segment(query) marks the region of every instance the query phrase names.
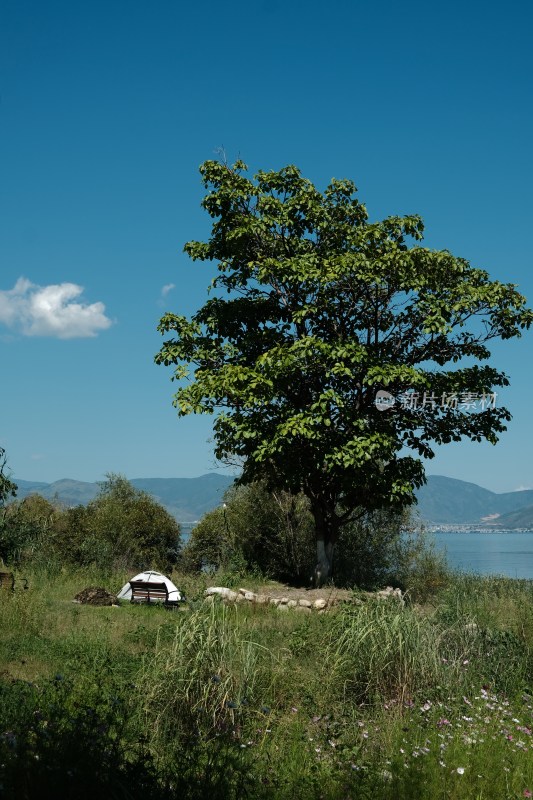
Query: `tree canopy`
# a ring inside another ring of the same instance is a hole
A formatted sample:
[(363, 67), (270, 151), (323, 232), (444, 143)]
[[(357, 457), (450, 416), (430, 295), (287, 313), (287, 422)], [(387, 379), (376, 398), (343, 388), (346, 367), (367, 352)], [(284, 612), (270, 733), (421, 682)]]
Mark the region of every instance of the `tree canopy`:
[[(508, 384), (508, 377), (488, 364), (490, 340), (518, 337), (533, 318), (516, 286), (491, 280), (487, 272), (446, 250), (434, 251), (421, 245), (424, 227), (420, 216), (394, 216), (372, 223), (350, 180), (333, 180), (322, 193), (293, 166), (248, 177), (246, 165), (206, 161), (200, 169), (207, 192), (202, 205), (213, 220), (209, 241), (189, 241), (184, 249), (194, 261), (216, 262), (218, 272), (211, 285), (211, 296), (191, 318), (167, 312), (160, 321), (159, 332), (170, 335), (155, 358), (157, 363), (174, 366), (173, 378), (181, 382), (174, 399), (180, 417), (191, 413), (214, 413), (215, 454), (220, 460), (237, 459), (242, 463), (241, 484), (263, 479), (269, 486), (307, 495), (316, 527), (318, 571), (324, 579), (329, 573), (333, 548), (342, 526), (364, 511), (400, 508), (414, 501), (414, 491), (425, 481), (421, 457), (432, 458), (435, 445), (466, 439), (496, 443), (511, 414), (493, 402), (494, 389)], [(393, 406), (383, 412), (379, 396), (385, 396)], [(472, 414), (473, 398), (482, 406)]]

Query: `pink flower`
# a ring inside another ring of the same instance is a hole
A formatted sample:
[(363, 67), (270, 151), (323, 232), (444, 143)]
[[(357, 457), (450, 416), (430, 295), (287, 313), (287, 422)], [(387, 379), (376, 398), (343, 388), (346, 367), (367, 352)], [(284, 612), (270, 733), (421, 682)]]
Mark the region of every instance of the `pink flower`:
[(527, 798), (531, 798), (533, 797), (533, 793), (528, 789), (524, 789), (523, 794), (524, 797)]

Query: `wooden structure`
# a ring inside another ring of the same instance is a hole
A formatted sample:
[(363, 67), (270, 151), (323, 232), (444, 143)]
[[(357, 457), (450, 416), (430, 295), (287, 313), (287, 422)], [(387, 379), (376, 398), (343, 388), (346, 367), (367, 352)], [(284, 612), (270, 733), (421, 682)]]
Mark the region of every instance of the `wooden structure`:
[(131, 593), (131, 598), (130, 602), (133, 604), (161, 604), (166, 608), (177, 608), (181, 601), (175, 600), (169, 600), (168, 592), (168, 588), (166, 584), (162, 582), (156, 582), (136, 581), (130, 581)]

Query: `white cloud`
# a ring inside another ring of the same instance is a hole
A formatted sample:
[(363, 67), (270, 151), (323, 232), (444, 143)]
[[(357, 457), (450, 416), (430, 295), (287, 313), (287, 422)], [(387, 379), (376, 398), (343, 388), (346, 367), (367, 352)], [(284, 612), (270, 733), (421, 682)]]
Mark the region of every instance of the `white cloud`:
[(161, 290), (161, 296), (164, 297), (173, 289), (175, 288), (175, 284), (171, 283), (164, 285)]
[(19, 278), (12, 290), (0, 291), (0, 322), (10, 328), (29, 336), (50, 336), (62, 339), (94, 337), (99, 331), (107, 329), (113, 322), (105, 315), (105, 305), (100, 302), (89, 304), (74, 301), (83, 293), (83, 287), (72, 283), (55, 284), (41, 287), (24, 278)]

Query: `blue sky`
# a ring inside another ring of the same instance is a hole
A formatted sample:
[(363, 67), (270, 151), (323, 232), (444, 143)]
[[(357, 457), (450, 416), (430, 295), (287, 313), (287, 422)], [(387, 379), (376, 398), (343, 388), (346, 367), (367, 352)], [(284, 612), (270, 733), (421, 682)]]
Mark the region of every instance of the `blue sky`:
[[(209, 218), (202, 208), (198, 165), (223, 146), (230, 161), (242, 156), (253, 171), (294, 163), (321, 189), (333, 178), (353, 178), (373, 220), (392, 214), (418, 213), (426, 220), (426, 246), (449, 249), (506, 282), (514, 282), (533, 303), (531, 232), (533, 167), (531, 8), (528, 3), (411, 3), (305, 2), (150, 3), (4, 0), (0, 26), (0, 339), (1, 352), (0, 437), (15, 477), (47, 481), (68, 477), (93, 481), (112, 470), (133, 477), (192, 477), (214, 469), (210, 418), (178, 419), (171, 403), (170, 371), (152, 363), (161, 341), (155, 327), (165, 309), (189, 315), (204, 302), (212, 268), (191, 263), (181, 250), (185, 241), (209, 236)], [(493, 362), (512, 377), (512, 387), (497, 401), (510, 407), (514, 419), (496, 447), (466, 443), (441, 448), (427, 472), (469, 480), (499, 492), (532, 485), (533, 380), (531, 368), (533, 332), (519, 340), (496, 345)]]

